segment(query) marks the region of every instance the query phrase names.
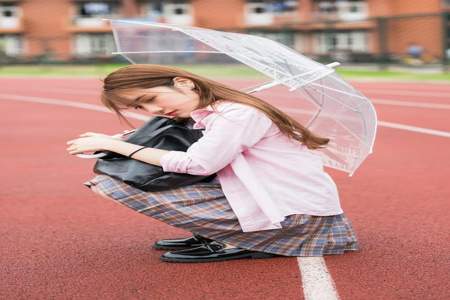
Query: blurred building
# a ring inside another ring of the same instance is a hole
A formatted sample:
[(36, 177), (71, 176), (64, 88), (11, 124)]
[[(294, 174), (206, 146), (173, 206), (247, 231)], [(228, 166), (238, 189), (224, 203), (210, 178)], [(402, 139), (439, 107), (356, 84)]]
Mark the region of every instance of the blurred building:
[(262, 35), (279, 41), (308, 55), (332, 55), (343, 60), (348, 59), (348, 55), (398, 54), (407, 53), (408, 49), (424, 51), (434, 57), (442, 57), (449, 42), (449, 19), (442, 20), (448, 15), (442, 13), (450, 11), (450, 0), (275, 0), (185, 0), (160, 1), (136, 0), (0, 0), (0, 56), (34, 58), (53, 60), (68, 60), (84, 58), (108, 58), (114, 49), (114, 41), (107, 23), (101, 18), (130, 18), (204, 27), (223, 30), (238, 31)]

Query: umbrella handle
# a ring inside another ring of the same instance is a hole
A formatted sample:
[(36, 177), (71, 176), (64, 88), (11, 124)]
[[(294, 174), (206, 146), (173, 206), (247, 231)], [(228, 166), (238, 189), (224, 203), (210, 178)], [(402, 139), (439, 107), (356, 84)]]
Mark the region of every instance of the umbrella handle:
[(325, 66), (332, 68), (339, 66), (341, 64), (338, 62), (334, 62), (329, 64), (328, 64)]

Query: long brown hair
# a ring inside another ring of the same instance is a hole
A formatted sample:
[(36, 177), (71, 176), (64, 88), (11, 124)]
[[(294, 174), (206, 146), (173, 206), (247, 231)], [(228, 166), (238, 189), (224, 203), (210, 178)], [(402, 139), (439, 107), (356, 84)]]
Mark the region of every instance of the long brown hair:
[[(310, 149), (316, 149), (324, 147), (330, 139), (317, 136), (298, 122), (280, 110), (261, 99), (241, 91), (236, 90), (218, 82), (203, 77), (175, 67), (146, 64), (133, 64), (122, 68), (111, 73), (103, 80), (104, 88), (101, 97), (102, 103), (108, 108), (116, 113), (120, 119), (124, 120), (129, 126), (134, 127), (123, 115), (120, 111), (123, 109), (124, 99), (119, 98), (114, 92), (120, 89), (139, 88), (150, 88), (158, 86), (173, 86), (173, 77), (183, 77), (191, 80), (195, 86), (194, 90), (199, 96), (199, 104), (198, 109), (211, 105), (215, 111), (215, 105), (218, 101), (223, 100), (248, 105), (256, 108), (263, 112), (276, 124), (280, 131), (289, 137), (299, 141), (305, 145)], [(129, 104), (125, 104), (125, 108), (129, 107)]]

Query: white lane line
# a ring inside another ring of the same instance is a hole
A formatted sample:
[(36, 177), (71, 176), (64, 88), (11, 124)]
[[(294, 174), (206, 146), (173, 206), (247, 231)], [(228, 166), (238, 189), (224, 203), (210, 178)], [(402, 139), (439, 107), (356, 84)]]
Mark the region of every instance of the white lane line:
[(53, 88), (49, 89), (39, 88), (34, 88), (33, 91), (51, 92), (64, 93), (78, 95), (84, 95), (89, 96), (87, 95), (94, 96), (100, 96), (102, 91), (101, 89), (84, 88), (80, 89), (62, 88)]
[(304, 296), (306, 300), (335, 300), (340, 299), (333, 280), (330, 274), (327, 269), (325, 261), (323, 257), (298, 257), (297, 260), (301, 275)]
[[(73, 101), (47, 98), (30, 96), (24, 96), (4, 94), (0, 94), (0, 98), (6, 98), (2, 100), (10, 100), (28, 102), (48, 104), (73, 107), (103, 112), (108, 113), (113, 113), (105, 107), (99, 105), (84, 103)], [(144, 115), (130, 112), (124, 112), (123, 114), (128, 117), (144, 121), (148, 121), (149, 117)]]
[[(425, 102), (408, 101), (388, 99), (384, 99), (372, 98), (371, 100), (373, 104), (380, 105), (384, 105), (399, 106), (420, 108), (435, 109), (441, 109), (450, 110), (450, 104), (433, 103)], [(51, 90), (52, 92), (72, 94), (77, 95), (94, 96), (99, 97), (101, 93), (101, 90), (95, 90), (88, 88), (79, 90), (68, 88), (52, 88)], [(49, 89), (43, 89), (38, 87), (33, 89), (33, 91), (44, 91), (49, 92)], [(450, 98), (450, 92), (449, 94), (449, 100)]]
[(431, 97), (443, 97), (449, 99), (450, 99), (450, 90), (447, 92), (435, 92), (429, 91), (431, 92), (423, 91), (400, 90), (396, 89), (394, 90), (385, 88), (381, 89), (359, 88), (363, 93), (368, 94), (392, 95), (397, 96), (419, 96), (428, 98)]
[[(369, 94), (393, 96), (420, 96), (426, 98), (436, 97), (437, 98), (446, 98), (450, 101), (450, 91), (425, 91), (421, 90), (413, 91), (404, 86), (405, 90), (401, 89), (404, 87), (399, 87), (394, 89), (384, 88), (380, 88), (366, 87), (368, 88), (359, 87), (358, 89), (364, 94)], [(59, 87), (51, 88), (51, 91), (67, 93), (82, 94), (86, 92), (93, 95), (98, 95), (101, 91), (101, 87), (95, 88), (91, 86), (87, 86), (81, 90), (77, 89), (73, 89), (69, 87)], [(39, 87), (32, 90), (49, 91), (49, 89), (39, 88)], [(28, 78), (21, 77), (16, 79), (24, 79), (28, 80), (37, 78), (30, 77)], [(88, 81), (92, 81), (92, 78), (85, 78), (84, 80)], [(68, 77), (71, 79), (82, 79), (80, 78), (74, 78)], [(56, 78), (48, 78), (53, 80)], [(368, 97), (371, 98), (377, 98), (375, 97)]]
[(440, 109), (450, 109), (450, 105), (446, 104), (434, 103), (419, 102), (405, 101), (399, 100), (379, 99), (373, 99), (371, 102), (375, 104), (386, 105), (400, 106), (411, 107), (421, 108)]
[[(26, 101), (40, 103), (58, 105), (75, 107), (85, 109), (111, 113), (108, 109), (102, 106), (93, 104), (83, 103), (72, 101), (44, 98), (42, 97), (24, 96), (5, 94), (0, 94), (0, 98), (5, 98), (4, 100)], [(431, 135), (443, 137), (450, 138), (450, 132), (437, 130), (426, 128), (418, 127), (404, 124), (382, 121), (378, 121), (378, 126), (383, 127), (402, 130)], [(141, 114), (129, 112), (124, 112), (124, 115), (128, 117), (144, 121), (147, 121), (149, 117)]]
[(419, 127), (408, 125), (390, 122), (382, 121), (378, 121), (378, 126), (396, 129), (420, 133), (437, 136), (448, 138), (450, 138), (450, 132), (431, 129)]

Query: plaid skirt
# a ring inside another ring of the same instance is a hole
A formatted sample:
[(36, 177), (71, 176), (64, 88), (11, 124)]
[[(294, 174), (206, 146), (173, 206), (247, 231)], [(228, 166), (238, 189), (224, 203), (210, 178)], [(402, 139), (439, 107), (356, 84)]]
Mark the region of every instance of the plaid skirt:
[(342, 254), (346, 251), (356, 251), (360, 248), (350, 222), (344, 214), (329, 216), (314, 216), (302, 214), (295, 214), (287, 216), (281, 223), (282, 228), (250, 232), (243, 232), (237, 218), (224, 195), (217, 177), (211, 182), (204, 182), (164, 191), (150, 192), (140, 190), (107, 175), (98, 175), (83, 184), (88, 187), (95, 185), (93, 191), (138, 212), (159, 220), (173, 226), (178, 227), (199, 235), (240, 248), (256, 251), (264, 252), (287, 256), (320, 256), (332, 254)]

